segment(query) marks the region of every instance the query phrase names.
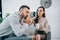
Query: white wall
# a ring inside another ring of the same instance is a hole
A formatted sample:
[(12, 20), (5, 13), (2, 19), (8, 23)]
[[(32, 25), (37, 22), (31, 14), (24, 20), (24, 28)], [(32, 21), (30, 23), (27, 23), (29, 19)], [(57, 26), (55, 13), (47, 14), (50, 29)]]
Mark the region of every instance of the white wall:
[[(60, 4), (59, 6), (60, 0), (52, 0), (52, 4), (51, 7), (46, 9), (46, 14), (49, 24), (51, 27), (51, 31), (52, 35), (51, 38), (60, 38), (60, 31), (59, 33), (60, 25), (60, 20), (59, 22), (60, 18), (59, 19), (60, 15)], [(26, 5), (30, 6), (31, 10), (29, 11), (37, 11), (35, 10), (39, 7), (37, 6), (40, 6), (40, 0), (2, 0), (2, 10), (3, 16), (2, 14), (3, 18), (4, 18), (7, 12), (8, 13), (15, 13), (13, 12), (18, 11), (19, 7), (24, 4), (25, 5)]]
[(50, 38), (60, 38), (60, 31), (59, 33), (60, 25), (60, 20), (59, 22), (60, 18), (59, 19), (60, 15), (59, 17), (60, 11), (60, 4), (59, 6), (60, 0), (52, 0), (52, 6), (50, 8), (46, 9), (46, 15), (50, 24), (51, 28), (52, 37)]
[(4, 18), (6, 14), (4, 13), (13, 13), (18, 10), (21, 5), (26, 5), (30, 6), (31, 10), (29, 11), (36, 11), (37, 7), (41, 4), (40, 3), (39, 4), (40, 0), (36, 1), (38, 0), (2, 0), (2, 7), (3, 11), (2, 9), (3, 13), (3, 18)]

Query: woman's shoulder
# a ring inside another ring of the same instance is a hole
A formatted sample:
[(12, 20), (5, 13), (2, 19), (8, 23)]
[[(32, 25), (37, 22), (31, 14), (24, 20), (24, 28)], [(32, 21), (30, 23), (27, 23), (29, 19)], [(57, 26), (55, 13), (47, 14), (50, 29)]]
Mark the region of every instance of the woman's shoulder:
[(46, 17), (43, 17), (43, 20), (48, 21)]

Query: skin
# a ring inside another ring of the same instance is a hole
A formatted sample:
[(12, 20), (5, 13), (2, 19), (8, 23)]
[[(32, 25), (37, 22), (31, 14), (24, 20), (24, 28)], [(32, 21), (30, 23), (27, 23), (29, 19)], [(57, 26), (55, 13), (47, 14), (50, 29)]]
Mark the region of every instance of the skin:
[(40, 40), (41, 38), (41, 37), (38, 33), (35, 37), (35, 35), (32, 36), (32, 40)]

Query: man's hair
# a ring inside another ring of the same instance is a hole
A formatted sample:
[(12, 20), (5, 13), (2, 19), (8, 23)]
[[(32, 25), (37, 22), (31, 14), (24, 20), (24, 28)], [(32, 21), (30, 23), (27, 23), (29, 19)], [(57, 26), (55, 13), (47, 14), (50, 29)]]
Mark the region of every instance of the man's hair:
[(30, 9), (30, 7), (26, 5), (22, 5), (19, 9), (20, 11), (20, 9), (24, 9), (25, 8)]

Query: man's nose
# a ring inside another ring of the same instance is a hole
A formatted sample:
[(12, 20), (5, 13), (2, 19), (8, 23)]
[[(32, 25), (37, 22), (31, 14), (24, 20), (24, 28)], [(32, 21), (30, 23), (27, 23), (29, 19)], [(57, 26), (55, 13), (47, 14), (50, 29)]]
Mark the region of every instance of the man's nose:
[(27, 17), (29, 14), (26, 14)]

